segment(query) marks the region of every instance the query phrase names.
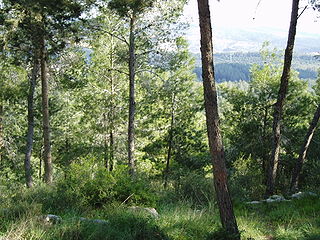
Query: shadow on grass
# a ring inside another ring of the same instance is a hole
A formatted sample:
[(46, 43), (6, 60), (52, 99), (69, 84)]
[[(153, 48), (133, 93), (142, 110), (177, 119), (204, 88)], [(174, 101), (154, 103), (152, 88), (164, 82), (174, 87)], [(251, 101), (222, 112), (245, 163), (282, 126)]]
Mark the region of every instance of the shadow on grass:
[(66, 222), (59, 226), (58, 225), (52, 228), (49, 239), (51, 240), (55, 239), (70, 240), (83, 240), (87, 239), (94, 240), (169, 240), (169, 238), (156, 224), (155, 220), (147, 217), (136, 215), (129, 213), (122, 212), (118, 214), (110, 215), (105, 224), (101, 224), (90, 222), (83, 222), (71, 220)]

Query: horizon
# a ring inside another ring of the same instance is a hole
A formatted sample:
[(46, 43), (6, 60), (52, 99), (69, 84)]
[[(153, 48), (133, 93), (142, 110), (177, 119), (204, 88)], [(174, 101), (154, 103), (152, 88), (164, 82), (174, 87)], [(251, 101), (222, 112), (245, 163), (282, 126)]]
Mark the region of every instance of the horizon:
[[(273, 47), (285, 48), (285, 44), (287, 37), (289, 27), (292, 2), (291, 0), (251, 0), (235, 1), (227, 0), (217, 1), (215, 0), (210, 2), (211, 19), (212, 23), (215, 52), (222, 52), (230, 45), (235, 48), (239, 48), (240, 52), (256, 51), (261, 48), (263, 41), (269, 41)], [(313, 52), (320, 52), (318, 41), (320, 44), (320, 20), (317, 16), (317, 12), (308, 8), (303, 12), (298, 21), (295, 50), (302, 48), (302, 51)], [(199, 52), (200, 37), (199, 33), (197, 4), (196, 0), (189, 0), (184, 9), (184, 19), (189, 22), (190, 27), (186, 32), (186, 37), (190, 45), (191, 52)], [(308, 45), (305, 41), (313, 40), (313, 47), (311, 51), (307, 51)], [(305, 5), (305, 1), (301, 1), (300, 7), (303, 9)], [(248, 40), (242, 39), (245, 32)], [(256, 39), (256, 35), (260, 38), (266, 37), (266, 39)], [(254, 39), (250, 39), (250, 35), (255, 35)]]

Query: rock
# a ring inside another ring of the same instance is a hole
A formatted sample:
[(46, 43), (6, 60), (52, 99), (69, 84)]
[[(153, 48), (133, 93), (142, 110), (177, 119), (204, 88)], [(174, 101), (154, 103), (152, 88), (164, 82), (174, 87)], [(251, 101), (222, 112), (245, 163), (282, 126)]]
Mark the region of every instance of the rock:
[(61, 223), (62, 219), (61, 217), (56, 215), (50, 214), (43, 216), (42, 219), (45, 224), (49, 224), (49, 225)]
[(135, 212), (143, 212), (147, 213), (154, 218), (158, 218), (159, 216), (159, 215), (155, 208), (146, 208), (135, 206), (131, 206), (133, 207), (129, 207), (129, 209)]
[(298, 199), (302, 198), (304, 194), (301, 192), (297, 192), (299, 193), (295, 193), (291, 195), (291, 198), (294, 198)]
[(297, 192), (299, 193), (295, 193), (291, 195), (291, 198), (300, 199), (307, 196), (315, 196), (313, 197), (317, 196), (317, 194), (312, 192)]
[(268, 203), (274, 202), (289, 201), (287, 200), (282, 196), (278, 195), (277, 195), (274, 195), (270, 196), (268, 199), (264, 200)]
[(292, 200), (288, 200), (283, 197), (284, 196), (277, 195), (273, 195), (271, 196), (267, 199), (259, 201), (256, 201), (246, 202), (246, 204), (257, 204), (265, 202), (267, 203), (278, 202), (286, 201), (290, 201)]
[(315, 193), (311, 192), (307, 192), (308, 195), (311, 196), (315, 196), (313, 197), (319, 196)]
[(246, 204), (258, 204), (263, 202), (260, 201), (253, 201), (249, 202), (246, 202)]
[(102, 224), (100, 225), (108, 224), (108, 221), (100, 219), (89, 219), (81, 217), (79, 218), (80, 222), (83, 222), (97, 224)]

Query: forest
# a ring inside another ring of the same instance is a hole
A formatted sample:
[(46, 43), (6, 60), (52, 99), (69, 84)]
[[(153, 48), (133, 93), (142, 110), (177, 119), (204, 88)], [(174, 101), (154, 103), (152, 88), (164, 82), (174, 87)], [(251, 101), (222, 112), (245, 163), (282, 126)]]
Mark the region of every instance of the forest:
[[(258, 53), (213, 53), (212, 37), (215, 33), (211, 27), (208, 0), (197, 0), (201, 40), (201, 49), (197, 55), (190, 52), (185, 34), (188, 24), (182, 17), (186, 0), (0, 0), (0, 240), (53, 240), (57, 239), (130, 240), (320, 240), (319, 212), (320, 208), (320, 135), (317, 127), (320, 116), (320, 59), (314, 56), (294, 53), (294, 47), (297, 22), (305, 6), (297, 0), (292, 0), (292, 11), (287, 46), (277, 50), (266, 41)], [(320, 3), (316, 0), (309, 0), (306, 7), (319, 11)]]
[[(218, 53), (214, 54), (215, 62), (215, 79), (218, 83), (226, 81), (250, 81), (250, 68), (252, 64), (257, 64), (261, 65), (264, 64), (262, 57), (261, 59), (260, 53), (250, 52), (232, 52), (228, 53)], [(302, 54), (296, 53), (293, 62), (293, 68), (298, 72), (301, 79), (309, 80), (312, 84), (317, 78), (317, 70), (319, 63), (316, 58), (317, 56), (314, 54)], [(202, 77), (201, 62), (201, 58), (199, 55), (195, 55), (196, 62), (196, 66), (194, 71), (196, 74), (198, 79), (201, 81)], [(273, 52), (278, 52), (280, 51), (274, 48)]]

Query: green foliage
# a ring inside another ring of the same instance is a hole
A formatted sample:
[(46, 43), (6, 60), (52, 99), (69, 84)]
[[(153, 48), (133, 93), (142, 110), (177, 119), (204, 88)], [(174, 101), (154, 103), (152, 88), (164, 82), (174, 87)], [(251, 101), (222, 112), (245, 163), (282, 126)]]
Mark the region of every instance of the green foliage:
[(224, 229), (222, 228), (215, 231), (213, 232), (205, 239), (210, 240), (234, 240), (239, 238), (238, 234), (231, 234)]
[[(41, 239), (45, 240), (62, 239), (124, 239), (128, 240), (153, 239), (189, 240), (218, 239), (232, 239), (227, 233), (222, 230), (219, 224), (219, 217), (218, 210), (215, 204), (199, 204), (195, 206), (192, 201), (182, 200), (178, 201), (176, 196), (170, 201), (164, 197), (156, 209), (161, 216), (155, 220), (146, 214), (132, 211), (124, 205), (107, 203), (103, 207), (95, 208), (87, 206), (81, 209), (75, 209), (74, 207), (80, 199), (75, 199), (73, 205), (69, 205), (66, 196), (54, 186), (43, 186), (32, 189), (22, 189), (18, 186), (9, 186), (10, 190), (2, 185), (2, 198), (10, 201), (0, 201), (0, 236), (6, 239), (14, 240), (23, 239)], [(238, 202), (235, 206), (236, 213), (242, 239), (249, 240), (253, 239), (260, 240), (268, 238), (275, 239), (318, 239), (320, 235), (318, 213), (320, 209), (319, 197), (310, 196), (305, 198), (279, 203), (264, 203), (253, 205)], [(54, 225), (48, 225), (43, 222), (41, 216), (49, 213), (56, 214), (62, 217), (62, 222)], [(101, 224), (80, 220), (81, 217), (88, 219), (99, 219), (107, 221)], [(60, 210), (57, 203), (49, 199), (60, 197)], [(198, 182), (197, 178), (192, 178)]]
[(71, 164), (70, 169), (66, 173), (66, 179), (59, 182), (57, 186), (57, 192), (62, 195), (63, 195), (67, 205), (71, 206), (75, 203), (81, 206), (89, 206), (98, 207), (113, 201), (114, 195), (113, 187), (115, 183), (113, 176), (107, 172), (106, 168), (98, 167), (92, 167), (92, 161), (88, 161), (81, 164)]
[[(215, 67), (215, 78), (217, 82), (221, 82), (230, 81), (234, 82), (241, 81), (250, 81), (250, 71), (251, 65), (257, 64), (258, 65), (263, 65), (264, 61), (259, 52), (250, 52), (246, 53), (240, 52), (224, 52), (220, 53), (214, 53)], [(293, 60), (293, 69), (299, 73), (299, 78), (307, 80), (315, 80), (317, 77), (317, 73), (318, 65), (314, 58), (311, 54), (295, 53)], [(200, 55), (196, 54), (196, 66), (194, 71), (197, 75), (198, 80), (202, 80), (201, 60)]]
[(145, 11), (152, 6), (152, 5), (154, 1), (148, 0), (113, 0), (109, 2), (108, 5), (110, 9), (114, 10), (121, 16), (131, 17), (130, 14), (133, 14), (133, 16), (137, 16), (135, 15), (140, 14)]
[[(239, 201), (240, 199), (243, 201), (253, 199), (261, 199), (263, 196), (264, 187), (263, 182), (263, 178), (264, 174), (261, 170), (263, 169), (258, 165), (256, 161), (249, 156), (248, 158), (242, 156), (237, 159), (233, 164), (233, 173), (230, 180), (232, 196)], [(238, 187), (241, 186), (241, 188)]]
[(133, 178), (125, 171), (118, 175), (117, 176), (117, 181), (115, 185), (114, 189), (116, 193), (115, 195), (115, 199), (121, 202), (125, 202), (130, 205), (155, 206), (158, 199), (154, 187), (150, 183), (148, 177), (142, 174), (138, 175)]
[(204, 177), (203, 174), (198, 173), (194, 171), (181, 170), (180, 172), (175, 172), (176, 175), (173, 175), (173, 178), (177, 177), (174, 182), (174, 186), (177, 196), (180, 200), (184, 199), (187, 201), (192, 202), (194, 206), (204, 206), (212, 204), (215, 195), (214, 191), (213, 180), (211, 177)]
[[(226, 150), (230, 168), (235, 161), (237, 166), (239, 162), (245, 159), (251, 162), (248, 166), (249, 176), (251, 175), (256, 183), (255, 187), (251, 187), (247, 184), (245, 175), (241, 177), (242, 173), (238, 171), (237, 167), (232, 173), (235, 174), (235, 184), (240, 184), (236, 181), (244, 182), (247, 190), (254, 190), (248, 192), (241, 197), (259, 197), (259, 191), (263, 182), (265, 169), (269, 158), (272, 140), (272, 132), (273, 106), (276, 101), (282, 69), (277, 52), (270, 52), (266, 46), (261, 50), (261, 55), (265, 62), (262, 66), (257, 65), (253, 65), (251, 69), (251, 81), (248, 83), (241, 82), (237, 83), (225, 83), (219, 84), (222, 118), (222, 129), (224, 134)], [(288, 96), (284, 108), (282, 136), (282, 145), (280, 168), (279, 188), (284, 191), (287, 187), (290, 180), (293, 167), (292, 159), (298, 154), (311, 117), (314, 110), (310, 110), (315, 99), (314, 94), (308, 90), (307, 83), (297, 77), (297, 73), (293, 71), (289, 83)], [(251, 169), (250, 166), (256, 166)]]
[(105, 217), (107, 217), (108, 224), (95, 224), (89, 221), (87, 222), (80, 222), (76, 220), (70, 220), (55, 229), (53, 229), (47, 234), (50, 236), (45, 239), (66, 239), (64, 240), (73, 239), (112, 240), (118, 240), (127, 239), (138, 240), (142, 239), (151, 240), (164, 240), (168, 239), (166, 235), (157, 225), (153, 219), (148, 218), (141, 215), (135, 215), (129, 212), (120, 209), (118, 210), (114, 210), (105, 213)]
[(63, 197), (65, 202), (64, 205), (72, 206), (73, 204), (77, 204), (81, 207), (85, 206), (98, 207), (114, 203), (114, 202), (138, 205), (155, 206), (157, 198), (151, 185), (147, 178), (143, 177), (143, 175), (137, 175), (133, 180), (124, 169), (119, 167), (116, 171), (110, 172), (104, 167), (97, 165), (91, 160), (86, 159), (78, 163), (72, 163), (66, 174), (66, 178), (59, 181), (57, 185), (57, 194)]

